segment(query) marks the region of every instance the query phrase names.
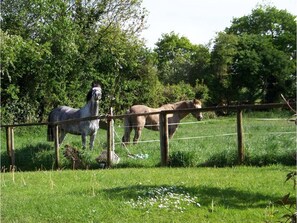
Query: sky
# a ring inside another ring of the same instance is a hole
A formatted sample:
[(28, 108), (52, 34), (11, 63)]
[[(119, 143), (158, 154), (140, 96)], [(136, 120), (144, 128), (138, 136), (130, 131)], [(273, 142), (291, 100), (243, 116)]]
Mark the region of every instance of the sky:
[(216, 37), (216, 33), (224, 30), (225, 28), (230, 26), (233, 18), (237, 18), (251, 14), (252, 10), (259, 5), (269, 5), (274, 6), (279, 9), (285, 9), (290, 13), (297, 16), (297, 7), (296, 0), (216, 0), (143, 0), (143, 6), (148, 10), (149, 14), (147, 20), (148, 29), (144, 30), (141, 36), (146, 40), (146, 46), (150, 48), (154, 48), (156, 42), (160, 39), (162, 34), (173, 31), (181, 36), (187, 37), (193, 44), (207, 44)]

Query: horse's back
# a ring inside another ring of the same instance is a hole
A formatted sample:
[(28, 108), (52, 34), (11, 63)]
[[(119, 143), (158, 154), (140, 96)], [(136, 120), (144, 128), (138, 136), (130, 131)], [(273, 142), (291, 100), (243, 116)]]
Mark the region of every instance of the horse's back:
[[(62, 121), (74, 118), (78, 115), (74, 115), (78, 112), (78, 109), (76, 109), (66, 106), (60, 106), (58, 107), (53, 109), (49, 114), (48, 118), (48, 122), (52, 123), (55, 122)], [(53, 125), (49, 124), (48, 127), (48, 141), (53, 141), (54, 139)], [(65, 128), (65, 124), (60, 126), (62, 130), (63, 129), (67, 129), (67, 124)]]
[[(59, 106), (51, 111), (49, 115), (48, 121), (51, 122), (63, 121), (72, 119), (76, 119), (80, 118), (79, 109), (71, 108), (73, 107), (63, 106)], [(69, 123), (61, 124), (60, 127), (63, 130), (72, 134), (79, 135), (81, 134), (80, 125), (79, 121), (75, 123)]]
[[(136, 116), (132, 116), (128, 119), (130, 119), (130, 124), (133, 126), (144, 127), (153, 130), (158, 130), (159, 119), (159, 115), (157, 114), (148, 114), (146, 115)], [(131, 107), (129, 111), (130, 114), (141, 114), (145, 113), (158, 112), (162, 110), (161, 108), (151, 108), (147, 106), (143, 105), (135, 105)]]
[(79, 118), (79, 114), (78, 113), (79, 109), (71, 108), (73, 107), (63, 106), (59, 106), (51, 111), (49, 115), (49, 120), (50, 122), (59, 121), (70, 119)]
[(144, 105), (134, 105), (130, 108), (129, 113), (137, 113), (135, 114), (140, 113), (146, 113), (151, 112), (152, 108), (149, 107)]

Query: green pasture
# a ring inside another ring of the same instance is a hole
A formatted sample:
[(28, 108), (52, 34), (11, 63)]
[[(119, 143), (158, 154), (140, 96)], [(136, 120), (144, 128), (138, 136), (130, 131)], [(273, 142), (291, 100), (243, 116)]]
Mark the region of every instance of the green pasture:
[[(93, 152), (80, 150), (80, 137), (68, 135), (61, 148), (61, 170), (53, 171), (54, 159), (53, 143), (46, 142), (46, 127), (15, 127), (16, 172), (10, 171), (5, 142), (5, 130), (1, 131), (1, 222), (144, 222), (272, 222), (287, 222), (283, 216), (292, 214), (294, 207), (279, 205), (280, 201), (288, 192), (290, 202), (296, 196), (292, 181), (285, 182), (287, 174), (295, 169), (296, 139), (296, 129), (293, 123), (288, 121), (290, 114), (277, 112), (244, 113), (244, 123), (245, 166), (237, 166), (236, 116), (212, 118), (212, 114), (206, 114), (203, 122), (197, 122), (191, 117), (186, 118), (170, 143), (170, 151), (171, 165), (184, 167), (160, 167), (159, 133), (144, 129), (140, 144), (123, 148), (119, 143), (123, 133), (122, 122), (117, 121), (115, 125), (116, 152), (121, 158), (120, 163), (111, 169), (100, 169), (94, 158), (106, 147), (106, 130), (100, 130), (96, 142), (96, 147)], [(63, 149), (66, 143), (79, 148), (86, 165), (81, 170), (71, 171), (71, 163), (63, 157)], [(128, 153), (146, 155), (145, 159), (128, 158)]]
[[(237, 148), (236, 119), (235, 115), (224, 117), (211, 118), (212, 114), (206, 112), (204, 121), (198, 122), (190, 116), (183, 120), (172, 140), (169, 143), (169, 150), (171, 159), (185, 156), (188, 160), (178, 166), (196, 167), (203, 166), (216, 167), (233, 166), (237, 164)], [(296, 145), (296, 127), (293, 122), (289, 122), (290, 114), (283, 112), (270, 112), (244, 113), (243, 118), (245, 155), (245, 165), (262, 166), (273, 164), (295, 165)], [(15, 127), (15, 135), (16, 165), (18, 169), (22, 171), (33, 170), (49, 170), (53, 168), (54, 164), (54, 155), (53, 142), (47, 142), (46, 133), (46, 126), (41, 127)], [(145, 129), (143, 131), (140, 141), (137, 145), (130, 145), (126, 148), (121, 146), (120, 140), (123, 134), (123, 124), (121, 120), (117, 120), (115, 124), (115, 151), (120, 157), (120, 163), (113, 168), (134, 167), (158, 167), (160, 164), (160, 156), (159, 133)], [(80, 150), (86, 165), (82, 168), (97, 169), (98, 165), (94, 159), (106, 148), (106, 130), (100, 129), (96, 138), (94, 151), (84, 150)], [(70, 162), (63, 157), (64, 146), (68, 144), (80, 149), (81, 145), (81, 137), (68, 134), (65, 140), (61, 146), (60, 154), (61, 160), (61, 168), (66, 169), (71, 167)], [(4, 128), (1, 133), (1, 167), (9, 170), (9, 160), (6, 153), (5, 134)], [(145, 159), (134, 159), (128, 156), (129, 153), (145, 157)], [(131, 139), (134, 137), (132, 131)], [(174, 167), (176, 163), (172, 163)]]

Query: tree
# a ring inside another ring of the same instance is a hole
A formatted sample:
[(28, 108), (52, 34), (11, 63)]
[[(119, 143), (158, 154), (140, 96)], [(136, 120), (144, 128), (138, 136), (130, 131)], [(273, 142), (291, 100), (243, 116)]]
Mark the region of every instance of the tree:
[(192, 44), (186, 37), (181, 37), (173, 32), (169, 34), (163, 34), (161, 39), (156, 43), (157, 47), (153, 50), (157, 53), (159, 78), (162, 83), (167, 84), (176, 84), (182, 81), (189, 83), (194, 87), (197, 79), (203, 79), (209, 64), (209, 50), (205, 46)]
[[(1, 86), (3, 94), (1, 102), (2, 109), (8, 107), (8, 102), (19, 100), (27, 103), (35, 101), (34, 115), (40, 114), (40, 120), (44, 119), (49, 110), (58, 105), (65, 104), (76, 107), (82, 106), (85, 101), (85, 94), (94, 80), (102, 80), (103, 90), (108, 96), (115, 85), (116, 80), (126, 80), (131, 77), (141, 61), (137, 54), (144, 45), (137, 37), (145, 26), (146, 10), (141, 7), (141, 0), (112, 0), (94, 1), (34, 0), (25, 1), (19, 0), (3, 0), (1, 3), (2, 33), (7, 38), (1, 47), (9, 52), (9, 48), (16, 49), (15, 53), (1, 54), (1, 59), (6, 64), (1, 68), (2, 80)], [(103, 103), (103, 108), (108, 106)], [(10, 58), (9, 54), (15, 56)], [(15, 90), (12, 97), (13, 88)]]
[[(234, 60), (233, 78), (236, 83), (245, 82), (243, 85), (250, 97), (245, 99), (254, 101), (258, 99), (265, 102), (274, 102), (279, 100), (281, 93), (289, 97), (297, 97), (294, 90), (296, 87), (296, 79), (295, 74), (296, 66), (293, 58), (296, 52), (296, 27), (295, 18), (297, 17), (292, 15), (285, 10), (279, 10), (274, 7), (268, 6), (260, 6), (254, 9), (250, 15), (239, 18), (235, 18), (232, 23), (231, 27), (226, 29), (226, 34), (233, 34), (240, 37), (239, 51)], [(258, 96), (255, 95), (258, 90)]]
[(293, 58), (296, 51), (296, 44), (295, 39), (296, 33), (294, 16), (283, 10), (278, 10), (274, 7), (268, 6), (260, 6), (254, 9), (250, 15), (234, 19), (230, 27), (225, 29), (225, 32), (219, 33), (214, 43), (214, 47), (211, 54), (211, 68), (212, 80), (210, 85), (212, 97), (214, 103), (249, 102), (278, 102), (281, 93), (289, 97), (295, 97), (296, 80), (295, 73), (296, 66)]
[(236, 55), (237, 51), (238, 38), (236, 35), (228, 34), (220, 32), (215, 40), (213, 49), (211, 53), (210, 78), (208, 81), (211, 96), (210, 97), (212, 103), (231, 103), (232, 100), (234, 100), (234, 94), (233, 90), (231, 86), (231, 77), (230, 70), (232, 66), (234, 56)]
[(39, 76), (42, 72), (43, 57), (50, 54), (48, 46), (39, 45), (32, 41), (25, 41), (22, 37), (14, 35), (10, 35), (0, 30), (1, 42), (1, 56), (0, 60), (1, 66), (1, 106), (2, 120), (19, 121), (24, 122), (36, 117), (37, 119), (40, 114), (40, 105), (38, 101), (44, 92), (40, 87), (40, 82), (42, 82), (42, 76)]
[(296, 24), (295, 20), (296, 16), (289, 13), (285, 10), (280, 10), (275, 7), (267, 5), (262, 5), (252, 10), (252, 14), (238, 18), (233, 19), (231, 27), (227, 28), (226, 33), (238, 35), (249, 34), (259, 35), (269, 37), (274, 46), (278, 49), (291, 55), (296, 49)]
[(293, 85), (294, 78), (292, 76), (294, 65), (291, 60), (287, 57), (286, 53), (275, 48), (269, 38), (257, 35), (242, 35), (239, 39), (238, 48), (237, 46), (238, 51), (233, 59), (234, 61), (231, 70), (233, 90), (236, 90), (237, 97), (235, 99), (238, 101), (246, 101), (251, 103), (258, 100), (269, 103), (276, 102), (282, 93), (284, 94), (290, 92), (290, 89)]

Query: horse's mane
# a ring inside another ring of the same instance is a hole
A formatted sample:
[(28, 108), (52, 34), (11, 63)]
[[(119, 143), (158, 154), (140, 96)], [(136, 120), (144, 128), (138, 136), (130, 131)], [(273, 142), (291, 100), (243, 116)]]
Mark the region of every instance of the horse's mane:
[(172, 104), (174, 108), (175, 109), (180, 108), (178, 109), (188, 108), (190, 103), (196, 104), (200, 104), (200, 105), (202, 104), (200, 100), (196, 99), (192, 100), (185, 101), (187, 100), (183, 101), (180, 101), (173, 104)]
[(86, 97), (86, 99), (87, 103), (90, 99), (91, 101), (92, 95), (92, 89), (95, 87), (101, 87), (99, 83), (95, 82), (93, 82), (91, 88), (88, 93)]

